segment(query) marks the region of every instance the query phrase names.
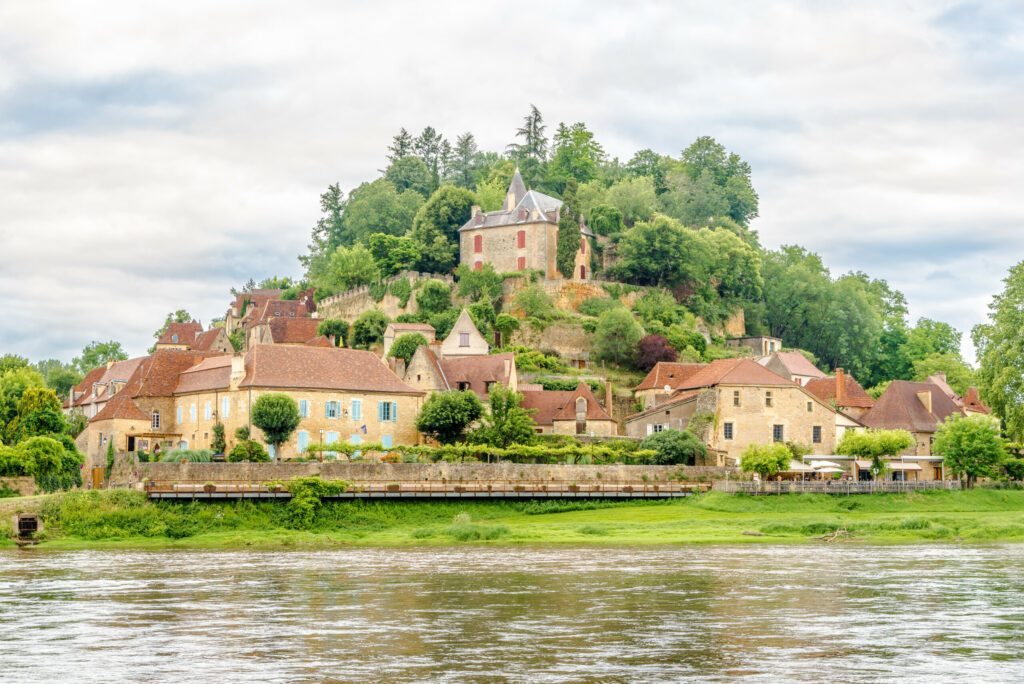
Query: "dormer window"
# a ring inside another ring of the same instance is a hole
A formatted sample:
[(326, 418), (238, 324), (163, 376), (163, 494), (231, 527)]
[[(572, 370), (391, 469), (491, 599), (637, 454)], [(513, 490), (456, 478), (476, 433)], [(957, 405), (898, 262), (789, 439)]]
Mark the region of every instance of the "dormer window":
[(171, 339), (172, 343), (176, 343), (175, 344), (179, 342), (179, 336), (176, 334), (172, 334)]
[(579, 416), (586, 415), (587, 411), (587, 400), (583, 397), (578, 397), (576, 400), (576, 414)]

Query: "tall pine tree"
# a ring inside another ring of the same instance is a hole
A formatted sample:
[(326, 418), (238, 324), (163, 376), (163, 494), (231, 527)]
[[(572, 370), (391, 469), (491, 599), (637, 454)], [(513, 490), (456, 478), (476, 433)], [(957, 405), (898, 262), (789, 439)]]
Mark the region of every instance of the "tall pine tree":
[(560, 211), (557, 252), (557, 262), (558, 270), (567, 278), (572, 278), (574, 274), (576, 255), (580, 247), (580, 215), (577, 197), (577, 185), (574, 179), (568, 179), (563, 194), (563, 205)]

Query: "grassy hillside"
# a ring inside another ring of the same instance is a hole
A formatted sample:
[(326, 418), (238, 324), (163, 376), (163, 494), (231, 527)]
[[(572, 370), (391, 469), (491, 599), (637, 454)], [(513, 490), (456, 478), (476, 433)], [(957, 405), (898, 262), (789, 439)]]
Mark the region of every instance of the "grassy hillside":
[(656, 543), (803, 543), (843, 530), (837, 538), (849, 542), (894, 543), (932, 541), (1024, 541), (1024, 491), (974, 491), (840, 497), (814, 495), (756, 498), (712, 493), (686, 501), (636, 502), (547, 501), (537, 502), (325, 502), (304, 518), (286, 503), (150, 503), (140, 493), (123, 491), (75, 493), (48, 497), (40, 505), (48, 528), (43, 547), (322, 547), (352, 545), (418, 545), (472, 543), (508, 544), (531, 543), (641, 544)]

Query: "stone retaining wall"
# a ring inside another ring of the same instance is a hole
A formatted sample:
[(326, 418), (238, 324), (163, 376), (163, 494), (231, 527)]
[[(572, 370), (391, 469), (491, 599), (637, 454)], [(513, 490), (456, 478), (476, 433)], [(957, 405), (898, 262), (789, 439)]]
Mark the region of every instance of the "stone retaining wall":
[(559, 482), (579, 483), (599, 481), (611, 484), (678, 480), (707, 481), (727, 477), (736, 478), (740, 475), (731, 469), (697, 466), (574, 465), (547, 465), (500, 463), (496, 464), (474, 463), (398, 464), (371, 462), (307, 462), (285, 463), (145, 463), (116, 470), (111, 479), (111, 486), (132, 486), (146, 479), (161, 482), (233, 482), (256, 483), (270, 481), (286, 481), (296, 477), (319, 476), (324, 479), (339, 479), (357, 483), (425, 482)]
[(35, 494), (37, 490), (37, 486), (33, 477), (0, 477), (0, 489), (6, 488), (16, 491), (22, 496), (30, 496)]

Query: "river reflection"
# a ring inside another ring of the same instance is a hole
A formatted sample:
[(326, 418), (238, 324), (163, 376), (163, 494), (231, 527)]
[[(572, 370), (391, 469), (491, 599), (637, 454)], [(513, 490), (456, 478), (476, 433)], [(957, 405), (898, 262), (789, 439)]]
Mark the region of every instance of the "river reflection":
[(879, 547), (694, 547), (361, 549), (325, 552), (0, 552), (0, 681), (138, 682), (143, 681), (542, 681), (546, 682), (779, 681), (1024, 681), (1024, 545), (981, 547), (931, 546)]

